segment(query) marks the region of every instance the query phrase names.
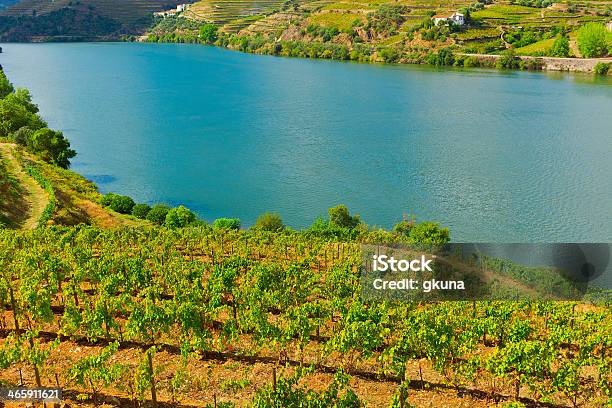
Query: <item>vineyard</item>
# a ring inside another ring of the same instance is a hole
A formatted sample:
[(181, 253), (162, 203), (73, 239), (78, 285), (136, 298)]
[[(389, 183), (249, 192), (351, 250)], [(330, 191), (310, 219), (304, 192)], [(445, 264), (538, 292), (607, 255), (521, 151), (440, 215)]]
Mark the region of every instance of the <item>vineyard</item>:
[[(612, 405), (611, 372), (612, 321), (609, 304), (594, 305), (569, 302), (364, 302), (360, 295), (361, 242), (351, 239), (326, 238), (309, 231), (223, 230), (205, 226), (181, 229), (124, 227), (112, 230), (81, 226), (41, 228), (28, 232), (0, 230), (0, 300), (5, 311), (0, 320), (0, 380), (6, 385), (61, 387), (66, 398), (76, 405), (147, 406), (182, 406), (329, 407), (492, 406), (599, 407)], [(398, 236), (383, 232), (361, 235), (359, 241), (395, 241)]]

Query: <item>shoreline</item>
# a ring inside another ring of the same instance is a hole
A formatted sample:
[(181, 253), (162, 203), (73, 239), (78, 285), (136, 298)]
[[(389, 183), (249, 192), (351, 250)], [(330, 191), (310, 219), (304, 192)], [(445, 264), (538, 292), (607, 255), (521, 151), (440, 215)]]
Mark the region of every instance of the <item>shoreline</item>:
[[(599, 58), (570, 58), (539, 56), (513, 55), (512, 59), (516, 62), (516, 66), (499, 68), (495, 66), (504, 55), (493, 54), (452, 53), (456, 59), (463, 62), (459, 65), (446, 65), (446, 67), (479, 68), (489, 68), (498, 70), (517, 71), (542, 71), (593, 74), (604, 77), (612, 75), (612, 56)], [(406, 61), (386, 62), (382, 60), (354, 60), (350, 58), (305, 57), (262, 52), (250, 52), (228, 45), (209, 44), (198, 42), (151, 41), (147, 35), (119, 38), (97, 37), (85, 37), (79, 38), (71, 37), (38, 38), (32, 41), (20, 42), (3, 42), (8, 44), (83, 43), (110, 43), (114, 42), (184, 44), (213, 46), (214, 47), (248, 54), (277, 56), (321, 60), (348, 61), (368, 64), (397, 65), (421, 65), (436, 66), (423, 61), (418, 62)], [(598, 64), (608, 64), (607, 74), (596, 73), (595, 69)], [(470, 65), (462, 63), (467, 59), (472, 59)], [(305, 41), (304, 44), (312, 44)]]

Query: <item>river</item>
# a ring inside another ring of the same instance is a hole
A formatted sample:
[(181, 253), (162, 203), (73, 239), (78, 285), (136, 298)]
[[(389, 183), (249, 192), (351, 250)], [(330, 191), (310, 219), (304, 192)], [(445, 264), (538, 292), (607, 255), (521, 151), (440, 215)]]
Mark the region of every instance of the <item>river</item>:
[(0, 62), (14, 85), (29, 88), (50, 127), (62, 130), (78, 152), (71, 169), (98, 183), (100, 190), (130, 195), (138, 202), (184, 204), (208, 221), (223, 216), (239, 217), (247, 227), (264, 211), (278, 211), (288, 225), (298, 228), (308, 226), (329, 207), (343, 202), (369, 224), (390, 227), (405, 214), (414, 214), (418, 220), (435, 220), (450, 228), (453, 241), (504, 242), (612, 242), (612, 79), (580, 75), (427, 68), (418, 66), (375, 65), (251, 55), (210, 47), (186, 45), (119, 43), (58, 43), (50, 44), (1, 44)]

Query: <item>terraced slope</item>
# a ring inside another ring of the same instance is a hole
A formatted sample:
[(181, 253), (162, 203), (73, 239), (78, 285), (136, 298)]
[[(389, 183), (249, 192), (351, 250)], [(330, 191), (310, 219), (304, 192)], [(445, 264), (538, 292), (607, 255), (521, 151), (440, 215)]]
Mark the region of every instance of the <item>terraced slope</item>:
[(189, 10), (185, 13), (185, 17), (192, 19), (210, 22), (223, 26), (223, 31), (230, 32), (237, 32), (242, 28), (246, 27), (267, 15), (275, 11), (279, 11), (285, 2), (284, 0), (258, 0), (254, 1), (238, 0), (203, 0), (192, 5)]
[(23, 15), (34, 16), (38, 16), (46, 14), (68, 7), (78, 10), (84, 13), (90, 12), (96, 14), (116, 20), (125, 26), (130, 26), (138, 23), (149, 16), (154, 12), (174, 7), (178, 4), (189, 2), (185, 0), (81, 0), (77, 1), (73, 0), (23, 0), (5, 10), (0, 15), (11, 16), (18, 16)]

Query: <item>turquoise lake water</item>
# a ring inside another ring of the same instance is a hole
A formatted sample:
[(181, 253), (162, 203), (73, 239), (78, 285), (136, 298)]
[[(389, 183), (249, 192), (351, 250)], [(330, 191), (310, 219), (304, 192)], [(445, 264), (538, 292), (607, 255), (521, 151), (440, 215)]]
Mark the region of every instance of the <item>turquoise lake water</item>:
[(102, 192), (114, 191), (148, 203), (186, 204), (207, 221), (223, 216), (237, 217), (250, 226), (261, 212), (276, 211), (294, 228), (307, 226), (330, 207), (342, 202), (369, 224), (390, 227), (406, 213), (414, 213), (418, 220), (436, 220), (451, 228), (453, 241), (508, 242), (612, 242), (612, 80), (579, 75), (473, 70), (439, 70), (415, 66), (387, 66), (250, 55), (204, 46), (118, 43), (82, 43), (78, 44), (4, 44), (0, 61), (10, 79), (18, 86), (30, 88), (49, 126), (63, 130), (78, 153), (71, 168), (96, 182)]

